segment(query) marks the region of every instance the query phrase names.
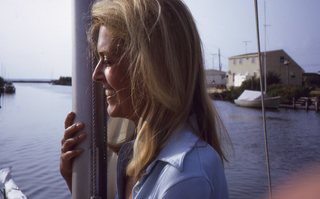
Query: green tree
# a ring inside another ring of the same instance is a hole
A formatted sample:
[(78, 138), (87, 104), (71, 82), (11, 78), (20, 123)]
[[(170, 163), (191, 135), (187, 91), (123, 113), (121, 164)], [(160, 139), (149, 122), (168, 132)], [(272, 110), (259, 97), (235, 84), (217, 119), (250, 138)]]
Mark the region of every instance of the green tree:
[(267, 75), (267, 85), (269, 86), (275, 84), (281, 84), (281, 81), (280, 76), (272, 72), (268, 72)]
[(240, 90), (247, 90), (245, 89), (252, 90), (260, 90), (260, 78), (255, 78), (253, 77), (247, 80), (243, 81), (240, 87)]

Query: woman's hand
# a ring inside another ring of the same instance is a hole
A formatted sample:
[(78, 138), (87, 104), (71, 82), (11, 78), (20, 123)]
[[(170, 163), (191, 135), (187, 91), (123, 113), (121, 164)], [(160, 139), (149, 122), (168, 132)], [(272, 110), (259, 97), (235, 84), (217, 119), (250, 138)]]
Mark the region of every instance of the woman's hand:
[(72, 166), (74, 158), (78, 157), (81, 153), (82, 153), (83, 149), (75, 149), (76, 145), (77, 146), (85, 139), (86, 135), (84, 132), (78, 133), (85, 128), (83, 123), (74, 123), (75, 115), (75, 113), (71, 112), (67, 115), (64, 125), (65, 127), (64, 135), (61, 141), (61, 145), (60, 166), (60, 172), (62, 176), (65, 180), (68, 186), (70, 191), (71, 191), (72, 185)]

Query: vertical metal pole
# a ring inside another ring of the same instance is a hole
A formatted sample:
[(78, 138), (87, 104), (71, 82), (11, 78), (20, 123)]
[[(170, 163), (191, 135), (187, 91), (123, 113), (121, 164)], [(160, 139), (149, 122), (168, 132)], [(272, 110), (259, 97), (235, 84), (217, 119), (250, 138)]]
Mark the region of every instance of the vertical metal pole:
[(86, 33), (90, 21), (90, 10), (93, 0), (75, 0), (74, 3), (75, 24), (74, 35), (74, 49), (73, 60), (72, 77), (73, 93), (72, 98), (73, 110), (76, 114), (76, 121), (80, 121), (85, 123), (85, 131), (87, 135), (87, 139), (79, 146), (85, 150), (79, 157), (75, 159), (73, 166), (72, 181), (72, 199), (82, 199), (99, 198), (103, 197), (101, 185), (102, 176), (100, 175), (102, 167), (101, 162), (103, 156), (104, 146), (101, 142), (101, 136), (104, 132), (104, 113), (103, 92), (99, 86), (94, 84), (91, 78), (93, 70), (92, 60), (88, 50), (87, 36)]
[(73, 166), (72, 183), (72, 199), (90, 199), (90, 186), (91, 182), (90, 169), (90, 162), (91, 156), (90, 147), (92, 131), (91, 114), (92, 116), (92, 106), (91, 102), (92, 94), (92, 83), (90, 75), (92, 71), (89, 55), (87, 49), (88, 48), (86, 36), (86, 28), (88, 21), (89, 6), (91, 2), (90, 0), (80, 0), (82, 1), (75, 0), (74, 3), (75, 24), (74, 35), (74, 52), (72, 74), (72, 83), (73, 87), (72, 98), (73, 110), (76, 114), (76, 120), (81, 121), (85, 123), (85, 131), (87, 134), (87, 139), (79, 146), (84, 149), (84, 151), (81, 156), (75, 159)]
[[(268, 139), (266, 125), (266, 116), (265, 111), (264, 102), (263, 85), (262, 87), (263, 82), (261, 76), (260, 79), (260, 83), (261, 95), (262, 115), (263, 123), (264, 139), (265, 143), (266, 163), (268, 179), (269, 197), (271, 199), (272, 199), (272, 188), (270, 168), (269, 154), (268, 143)], [(262, 77), (263, 72), (262, 69), (260, 41), (259, 25), (258, 4), (257, 0), (254, 0), (255, 9), (256, 25), (257, 40), (258, 48), (258, 53), (260, 73)]]

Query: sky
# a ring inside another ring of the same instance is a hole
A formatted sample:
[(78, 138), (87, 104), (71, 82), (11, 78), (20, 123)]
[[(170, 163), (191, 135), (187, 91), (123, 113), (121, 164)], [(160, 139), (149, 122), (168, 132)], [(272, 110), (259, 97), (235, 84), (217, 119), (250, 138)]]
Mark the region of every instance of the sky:
[[(50, 79), (62, 76), (71, 76), (73, 45), (73, 8), (74, 0), (0, 0), (0, 76), (7, 78), (17, 78)], [(320, 6), (320, 0), (258, 0), (259, 8), (259, 16), (261, 49), (274, 50), (283, 49), (307, 72), (320, 72), (320, 14), (318, 10)], [(257, 52), (257, 44), (254, 9), (254, 0), (184, 0), (190, 9), (195, 19), (201, 37), (204, 50), (206, 68), (213, 68), (218, 69), (218, 49), (220, 49), (222, 66), (223, 71), (228, 71), (228, 57), (246, 53)], [(249, 41), (246, 46), (244, 41)]]

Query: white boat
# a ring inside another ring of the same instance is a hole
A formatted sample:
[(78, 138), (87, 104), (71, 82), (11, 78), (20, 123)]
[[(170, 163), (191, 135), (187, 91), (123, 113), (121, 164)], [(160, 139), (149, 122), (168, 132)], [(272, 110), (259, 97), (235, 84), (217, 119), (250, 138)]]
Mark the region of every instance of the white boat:
[[(260, 108), (261, 106), (261, 92), (259, 91), (248, 90), (244, 90), (244, 92), (238, 97), (239, 98), (234, 100), (235, 104), (241, 106), (245, 107)], [(278, 108), (280, 103), (280, 96), (272, 97), (271, 97), (264, 95), (264, 104), (265, 108)]]
[(11, 168), (9, 167), (7, 168), (0, 169), (0, 199), (27, 199), (26, 195), (22, 193), (22, 192), (19, 188), (14, 181), (11, 176)]

